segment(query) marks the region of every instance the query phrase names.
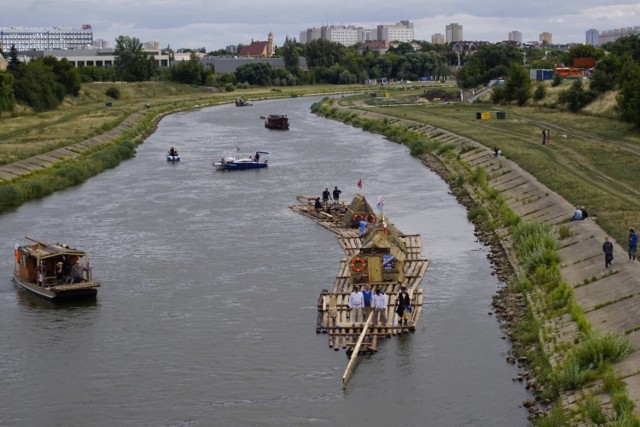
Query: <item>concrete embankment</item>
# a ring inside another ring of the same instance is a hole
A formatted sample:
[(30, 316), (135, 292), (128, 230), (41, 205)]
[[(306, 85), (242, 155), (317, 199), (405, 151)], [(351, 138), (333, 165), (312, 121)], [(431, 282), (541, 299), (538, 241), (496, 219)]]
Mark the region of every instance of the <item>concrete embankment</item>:
[[(591, 218), (581, 221), (568, 221), (576, 208), (506, 157), (495, 158), (491, 149), (477, 142), (445, 130), (420, 123), (386, 116), (366, 111), (360, 111), (361, 115), (374, 119), (386, 119), (390, 123), (407, 126), (414, 132), (457, 148), (464, 146), (477, 148), (473, 150), (460, 150), (460, 159), (474, 168), (483, 168), (487, 173), (489, 187), (499, 192), (511, 210), (525, 222), (542, 223), (555, 227), (564, 224), (571, 229), (571, 236), (560, 241), (561, 271), (562, 279), (572, 288), (576, 302), (583, 310), (589, 323), (596, 331), (613, 332), (625, 336), (629, 341), (633, 350), (631, 354), (613, 366), (613, 370), (620, 376), (626, 385), (629, 398), (635, 403), (635, 413), (640, 415), (640, 350), (640, 333), (635, 332), (640, 328), (640, 305), (636, 304), (640, 287), (640, 261), (630, 262), (626, 250), (626, 242), (616, 242), (610, 237), (614, 245), (613, 267), (606, 268), (602, 248), (606, 234), (597, 224), (597, 218)], [(564, 361), (563, 343), (572, 343), (579, 333), (577, 325), (568, 314), (545, 321), (545, 327), (553, 327), (552, 338), (542, 343), (552, 365)], [(563, 407), (570, 410), (579, 399), (578, 393), (568, 392), (562, 395)], [(510, 253), (510, 239), (503, 234), (502, 245)], [(609, 403), (609, 396), (599, 394), (598, 399), (605, 405)], [(424, 157), (423, 162), (428, 166), (434, 165)], [(449, 160), (442, 158), (444, 168)]]

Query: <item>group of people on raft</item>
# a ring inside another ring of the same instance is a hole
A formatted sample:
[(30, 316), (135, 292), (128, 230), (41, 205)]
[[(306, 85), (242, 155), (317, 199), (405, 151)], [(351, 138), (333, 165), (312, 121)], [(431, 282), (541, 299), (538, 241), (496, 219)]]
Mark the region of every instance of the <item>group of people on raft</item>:
[(329, 205), (330, 200), (333, 200), (334, 205), (339, 203), (340, 195), (343, 192), (335, 185), (333, 192), (329, 192), (328, 187), (322, 192), (322, 202), (319, 197), (315, 198), (314, 207), (318, 214), (325, 206)]
[[(362, 323), (368, 318), (373, 309), (373, 315), (371, 325), (375, 326), (379, 324), (385, 326), (387, 323), (387, 318), (388, 296), (378, 287), (373, 291), (371, 291), (371, 285), (365, 284), (362, 290), (357, 286), (355, 286), (349, 297), (348, 304), (350, 311), (350, 320), (353, 324)], [(411, 298), (405, 286), (401, 286), (395, 304), (395, 312), (398, 316), (398, 326), (402, 325), (407, 326), (413, 310), (411, 304)]]

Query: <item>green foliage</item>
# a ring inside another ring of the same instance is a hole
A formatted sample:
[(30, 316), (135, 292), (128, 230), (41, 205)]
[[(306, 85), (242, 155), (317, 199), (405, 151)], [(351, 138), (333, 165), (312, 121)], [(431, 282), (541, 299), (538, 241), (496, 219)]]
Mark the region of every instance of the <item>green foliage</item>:
[(480, 84), (486, 84), (493, 79), (508, 75), (511, 64), (517, 62), (521, 64), (523, 56), (521, 51), (516, 45), (498, 45), (488, 44), (479, 48), (472, 56), (465, 58), (464, 66), (457, 76), (460, 85), (464, 88), (476, 87)]
[(282, 55), (285, 65), (286, 70), (290, 73), (294, 75), (298, 75), (300, 71), (299, 65), (300, 57), (305, 47), (301, 44), (296, 43), (295, 39), (291, 39), (287, 36), (283, 45), (282, 50)]
[(54, 109), (62, 102), (66, 93), (64, 85), (59, 82), (57, 77), (52, 68), (43, 58), (36, 58), (28, 63), (21, 65), (19, 71), (15, 74), (14, 93), (17, 101), (27, 105), (37, 112), (41, 112)]
[(224, 90), (227, 92), (231, 92), (235, 91), (235, 86), (231, 83), (227, 83), (226, 85), (225, 83)]
[(521, 106), (525, 104), (530, 97), (530, 93), (532, 84), (531, 79), (527, 71), (523, 66), (523, 65), (517, 62), (512, 62), (509, 73), (509, 77), (504, 88), (504, 96), (507, 101), (516, 101)]
[(257, 85), (266, 86), (272, 84), (272, 68), (270, 64), (261, 62), (248, 63), (237, 68), (234, 74), (237, 81), (246, 82), (252, 85)]
[(575, 356), (576, 360), (582, 368), (596, 367), (605, 362), (613, 363), (627, 356), (631, 352), (631, 347), (627, 339), (618, 335), (611, 333), (605, 334), (597, 332), (592, 332), (581, 341), (576, 349)]
[(181, 61), (173, 64), (170, 69), (170, 77), (171, 81), (175, 81), (180, 83), (196, 85), (200, 85), (204, 84), (206, 78), (206, 74), (202, 64), (196, 55), (193, 53), (188, 61)]
[(604, 413), (601, 407), (601, 403), (595, 398), (592, 397), (587, 399), (582, 406), (582, 410), (584, 413), (586, 418), (590, 421), (595, 425), (605, 425), (607, 421), (607, 417)]
[(14, 79), (13, 75), (7, 72), (0, 72), (0, 113), (5, 112), (12, 112), (15, 108), (16, 102), (13, 90)]
[(617, 98), (616, 110), (623, 121), (631, 123), (640, 127), (640, 65), (627, 59), (621, 71), (621, 78), (622, 82), (620, 88)]
[(121, 93), (119, 88), (115, 86), (110, 86), (110, 87), (106, 89), (105, 94), (107, 96), (114, 99), (120, 99), (121, 97)]
[(570, 359), (563, 364), (559, 371), (556, 372), (554, 376), (554, 382), (556, 387), (561, 390), (574, 390), (579, 388), (595, 378), (594, 372), (583, 368), (575, 359)]
[(571, 228), (568, 224), (563, 224), (557, 227), (557, 233), (558, 235), (560, 240), (563, 240), (567, 238), (572, 236), (574, 234)]
[(563, 81), (563, 78), (560, 76), (556, 74), (553, 79), (552, 82), (552, 87), (557, 87), (561, 85)]
[(114, 51), (115, 60), (114, 65), (117, 80), (132, 82), (139, 81), (147, 81), (153, 76), (158, 66), (153, 57), (143, 50), (143, 46), (138, 38), (120, 35), (116, 40), (116, 47)]
[(578, 79), (572, 83), (570, 88), (560, 93), (558, 99), (559, 103), (566, 104), (571, 112), (577, 112), (590, 103), (593, 99), (592, 94), (584, 90), (582, 80)]
[(533, 94), (533, 99), (536, 101), (542, 101), (546, 96), (546, 88), (544, 84), (537, 84)]

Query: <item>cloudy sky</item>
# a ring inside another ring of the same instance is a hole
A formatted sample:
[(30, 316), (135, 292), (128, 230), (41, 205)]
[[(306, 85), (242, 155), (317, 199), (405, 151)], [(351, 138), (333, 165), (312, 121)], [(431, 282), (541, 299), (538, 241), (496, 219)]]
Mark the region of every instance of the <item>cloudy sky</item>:
[(142, 42), (157, 41), (163, 47), (170, 46), (175, 49), (204, 47), (208, 51), (216, 50), (232, 44), (249, 44), (252, 40), (266, 40), (269, 32), (274, 34), (276, 45), (281, 46), (287, 36), (299, 39), (299, 34), (303, 29), (325, 25), (350, 25), (374, 28), (379, 24), (393, 24), (402, 20), (413, 21), (416, 39), (429, 41), (434, 33), (445, 33), (445, 25), (454, 22), (462, 25), (464, 39), (495, 42), (506, 40), (510, 31), (517, 30), (523, 33), (523, 41), (538, 40), (539, 34), (546, 31), (553, 35), (553, 43), (584, 43), (586, 30), (594, 28), (600, 31), (640, 25), (640, 2), (636, 0), (610, 0), (612, 4), (604, 7), (602, 0), (541, 0), (537, 1), (481, 0), (407, 0), (394, 2), (386, 0), (315, 0), (270, 0), (59, 0), (52, 2), (37, 0), (11, 2), (10, 13), (0, 13), (0, 27), (20, 26), (35, 28), (61, 26), (79, 29), (84, 23), (92, 26), (95, 39), (105, 39), (115, 46), (115, 38), (122, 35), (139, 38)]

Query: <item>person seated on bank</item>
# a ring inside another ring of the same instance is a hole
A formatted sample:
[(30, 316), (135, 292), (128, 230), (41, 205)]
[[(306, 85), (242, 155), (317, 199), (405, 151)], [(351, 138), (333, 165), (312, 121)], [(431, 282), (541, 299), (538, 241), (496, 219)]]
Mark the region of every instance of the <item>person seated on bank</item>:
[(585, 206), (581, 206), (579, 209), (581, 210), (582, 214), (582, 218), (583, 220), (588, 218), (589, 215), (587, 211), (584, 207)]
[(71, 269), (71, 275), (73, 283), (80, 283), (84, 281), (83, 274), (83, 269), (81, 265), (80, 260), (78, 259)]
[(323, 206), (322, 202), (321, 202), (319, 197), (317, 197), (315, 201), (314, 205), (316, 212), (316, 213), (320, 213), (323, 207)]
[(574, 221), (583, 220), (583, 214), (582, 210), (578, 207), (575, 211), (572, 217), (571, 216), (571, 221)]

